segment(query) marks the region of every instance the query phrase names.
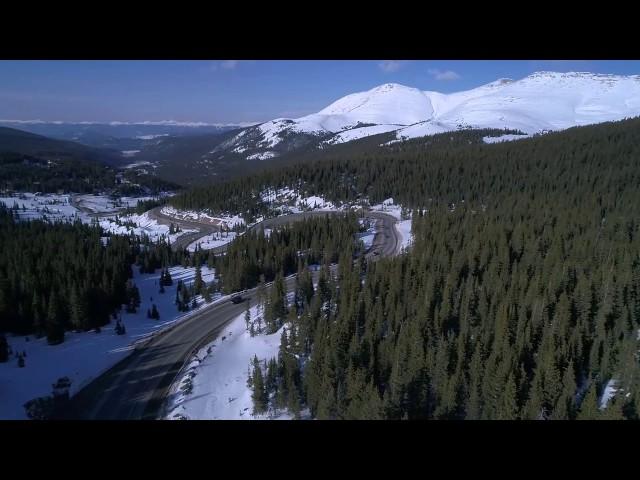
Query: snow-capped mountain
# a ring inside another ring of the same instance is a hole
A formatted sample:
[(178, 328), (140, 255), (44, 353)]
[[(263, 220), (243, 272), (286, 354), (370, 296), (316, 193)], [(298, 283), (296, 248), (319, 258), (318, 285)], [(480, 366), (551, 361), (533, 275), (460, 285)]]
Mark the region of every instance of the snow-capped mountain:
[(619, 76), (579, 72), (575, 73), (538, 72), (519, 80), (501, 79), (471, 90), (448, 94), (422, 90), (392, 83), (384, 84), (365, 92), (355, 93), (341, 98), (317, 113), (294, 119), (281, 118), (248, 128), (218, 146), (211, 155), (229, 152), (243, 155), (250, 160), (271, 158), (304, 146), (313, 145), (317, 147), (346, 142), (380, 133), (395, 132), (395, 139), (400, 140), (467, 128), (490, 128), (519, 130), (529, 135), (540, 132), (565, 129), (570, 127), (616, 120), (640, 115), (640, 76)]

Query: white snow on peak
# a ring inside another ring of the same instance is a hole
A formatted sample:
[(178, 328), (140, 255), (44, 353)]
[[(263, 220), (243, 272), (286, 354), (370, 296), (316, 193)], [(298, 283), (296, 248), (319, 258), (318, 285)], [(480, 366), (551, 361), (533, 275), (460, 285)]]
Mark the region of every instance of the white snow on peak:
[(409, 125), (430, 118), (433, 114), (433, 109), (429, 96), (418, 89), (392, 83), (388, 83), (374, 88), (369, 91), (351, 94), (338, 100), (316, 114), (304, 118), (315, 117), (323, 120), (321, 116), (341, 116), (345, 125), (350, 126), (363, 123)]
[(294, 119), (279, 118), (259, 125), (261, 139), (256, 146), (270, 150), (280, 143), (286, 134), (301, 133), (332, 137), (321, 144), (342, 143), (378, 133), (397, 131), (396, 139), (406, 139), (466, 128), (518, 129), (529, 135), (540, 132), (565, 129), (570, 127), (624, 119), (640, 115), (640, 75), (625, 76), (580, 72), (536, 72), (519, 80), (503, 78), (470, 90), (446, 94), (433, 91), (425, 91), (395, 83), (387, 83), (363, 92), (353, 93), (337, 100), (317, 113)]

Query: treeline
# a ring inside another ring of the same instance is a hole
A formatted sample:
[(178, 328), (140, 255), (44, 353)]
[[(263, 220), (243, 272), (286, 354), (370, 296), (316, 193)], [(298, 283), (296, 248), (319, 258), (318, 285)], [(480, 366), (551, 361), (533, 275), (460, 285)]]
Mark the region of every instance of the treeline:
[[(451, 132), (380, 146), (382, 139), (373, 146), (369, 145), (371, 139), (363, 139), (367, 143), (360, 149), (361, 141), (351, 142), (337, 146), (322, 155), (316, 152), (307, 158), (302, 155), (298, 163), (210, 186), (193, 188), (170, 199), (169, 203), (180, 209), (209, 209), (214, 212), (239, 212), (249, 222), (261, 215), (269, 215), (270, 205), (262, 200), (260, 194), (268, 189), (272, 191), (282, 188), (293, 188), (305, 196), (320, 195), (335, 203), (369, 200), (373, 205), (390, 197), (408, 207), (423, 207), (431, 197), (431, 188), (436, 188), (435, 192), (447, 193), (453, 198), (459, 199), (456, 178), (466, 167), (470, 177), (473, 171), (481, 169), (483, 165), (494, 161), (497, 147), (519, 147), (520, 142), (495, 145), (485, 145), (482, 139), (487, 136), (498, 136), (508, 133), (523, 133), (516, 130), (502, 130), (488, 129)], [(471, 165), (478, 157), (480, 151), (484, 159), (476, 166)], [(433, 176), (438, 175), (450, 175), (448, 179)]]
[(68, 192), (91, 193), (115, 187), (115, 172), (110, 168), (94, 162), (65, 158), (53, 161), (33, 156), (9, 152), (0, 152), (0, 189), (49, 193), (56, 193), (59, 189)]
[(130, 195), (155, 194), (160, 192), (177, 190), (181, 188), (178, 184), (164, 180), (152, 175), (139, 173), (133, 170), (124, 170), (119, 180), (118, 172), (113, 168), (94, 161), (63, 157), (55, 160), (51, 160), (35, 156), (9, 152), (0, 152), (0, 190), (54, 193), (59, 191), (81, 193), (97, 193), (109, 190), (114, 194), (125, 196)]
[(355, 241), (355, 234), (360, 231), (357, 214), (352, 213), (342, 215), (329, 215), (318, 218), (309, 218), (302, 221), (280, 227), (276, 227), (266, 236), (263, 229), (251, 230), (235, 239), (228, 247), (226, 254), (212, 257), (208, 265), (216, 268), (223, 286), (223, 291), (228, 293), (255, 287), (262, 277), (266, 283), (274, 280), (277, 274), (289, 275), (296, 272), (301, 264), (335, 263), (341, 254), (347, 254), (349, 258), (360, 253), (363, 247)]

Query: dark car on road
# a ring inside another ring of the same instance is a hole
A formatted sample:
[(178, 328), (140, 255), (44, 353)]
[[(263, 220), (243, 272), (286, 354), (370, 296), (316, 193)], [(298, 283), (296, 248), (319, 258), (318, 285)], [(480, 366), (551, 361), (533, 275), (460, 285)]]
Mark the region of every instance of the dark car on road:
[(236, 295), (232, 297), (231, 300), (232, 303), (237, 304), (241, 303), (245, 300), (244, 299), (241, 295)]

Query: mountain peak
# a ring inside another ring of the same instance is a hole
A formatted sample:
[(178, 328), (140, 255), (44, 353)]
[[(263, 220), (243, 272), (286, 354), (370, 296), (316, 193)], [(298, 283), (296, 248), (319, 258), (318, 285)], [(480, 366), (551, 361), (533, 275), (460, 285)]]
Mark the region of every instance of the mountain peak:
[(238, 152), (251, 148), (252, 155), (267, 147), (271, 151), (295, 148), (292, 139), (297, 134), (303, 134), (307, 140), (314, 136), (332, 144), (350, 141), (367, 136), (395, 131), (398, 139), (412, 138), (465, 128), (488, 129), (516, 129), (529, 135), (544, 131), (560, 130), (574, 126), (617, 120), (640, 115), (640, 76), (605, 75), (587, 72), (562, 72), (540, 71), (520, 79), (500, 78), (483, 86), (460, 92), (446, 93), (425, 91), (396, 83), (384, 83), (368, 90), (344, 96), (318, 112), (295, 119), (276, 119), (260, 126), (250, 146), (246, 137), (237, 137), (247, 145), (234, 145)]
[(371, 91), (380, 92), (384, 92), (399, 89), (412, 89), (414, 88), (410, 87), (396, 83), (386, 83), (381, 85), (380, 85), (370, 90)]

